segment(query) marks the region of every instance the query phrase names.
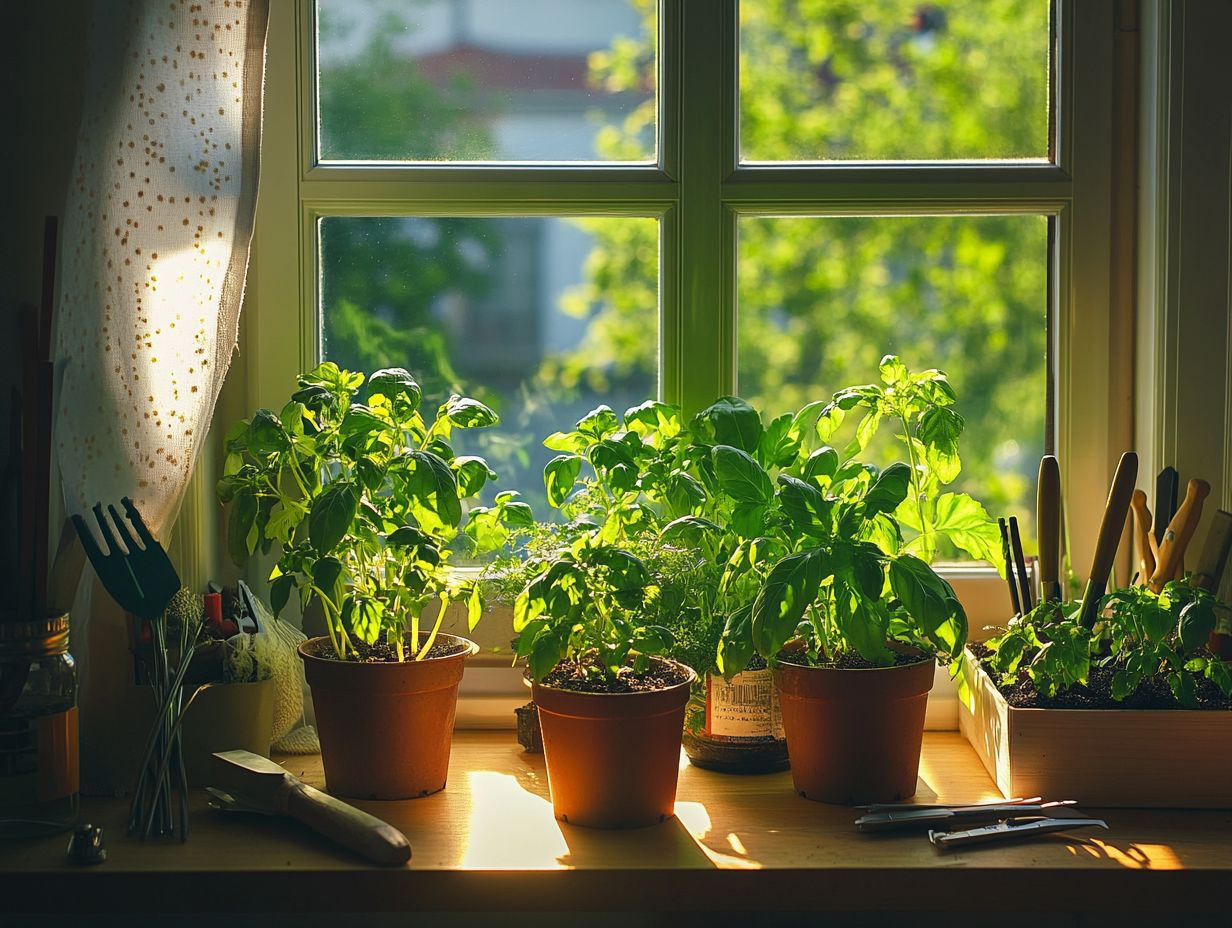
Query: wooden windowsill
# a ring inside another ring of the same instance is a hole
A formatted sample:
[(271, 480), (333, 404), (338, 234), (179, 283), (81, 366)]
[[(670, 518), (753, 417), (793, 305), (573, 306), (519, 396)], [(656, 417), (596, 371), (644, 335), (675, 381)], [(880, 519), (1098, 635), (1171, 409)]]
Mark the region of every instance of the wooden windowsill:
[[(9, 911), (195, 911), (634, 910), (780, 909), (942, 911), (992, 905), (1011, 911), (1226, 909), (1226, 887), (1232, 874), (1232, 811), (1106, 810), (1111, 830), (1072, 841), (1053, 836), (1022, 844), (940, 853), (920, 834), (873, 838), (853, 830), (853, 810), (806, 801), (792, 794), (789, 774), (731, 777), (682, 764), (676, 820), (636, 831), (599, 831), (560, 824), (552, 817), (543, 758), (522, 753), (510, 732), (457, 732), (448, 787), (442, 794), (406, 802), (358, 803), (406, 832), (415, 853), (407, 868), (373, 868), (292, 822), (211, 812), (201, 791), (195, 791), (190, 842), (128, 840), (123, 833), (124, 801), (84, 800), (83, 819), (105, 826), (109, 860), (92, 868), (65, 864), (66, 836), (0, 845), (0, 890)], [(918, 801), (981, 801), (998, 797), (974, 753), (958, 733), (926, 733)], [(322, 787), (320, 758), (282, 757), (285, 766), (306, 781)]]

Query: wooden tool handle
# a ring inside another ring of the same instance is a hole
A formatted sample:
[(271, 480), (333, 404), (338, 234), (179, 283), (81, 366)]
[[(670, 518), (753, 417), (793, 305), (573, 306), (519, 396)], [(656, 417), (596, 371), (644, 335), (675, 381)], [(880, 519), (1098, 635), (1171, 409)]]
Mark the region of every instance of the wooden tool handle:
[(1232, 547), (1232, 514), (1222, 510), (1217, 510), (1212, 520), (1199, 560), (1194, 572), (1194, 581), (1196, 585), (1210, 592), (1217, 593)]
[(1155, 565), (1155, 545), (1151, 529), (1151, 515), (1147, 507), (1147, 497), (1145, 492), (1135, 488), (1131, 500), (1131, 504), (1134, 520), (1134, 537), (1138, 555), (1138, 576), (1137, 585), (1144, 587), (1154, 573)]
[(1091, 569), (1081, 611), (1081, 622), (1087, 629), (1094, 625), (1098, 600), (1103, 596), (1127, 517), (1138, 469), (1138, 458), (1135, 452), (1125, 452), (1121, 458), (1113, 478), (1099, 531)]
[(1172, 579), (1183, 560), (1185, 549), (1193, 535), (1200, 519), (1203, 502), (1210, 492), (1210, 484), (1203, 480), (1191, 479), (1188, 484), (1185, 498), (1165, 531), (1156, 566), (1148, 585), (1152, 591), (1158, 593), (1168, 580)]
[(1060, 570), (1060, 517), (1061, 491), (1059, 465), (1056, 456), (1046, 455), (1041, 458), (1037, 488), (1037, 528), (1039, 540), (1039, 566), (1043, 599), (1051, 599), (1059, 582)]
[(401, 866), (411, 858), (411, 847), (403, 834), (391, 825), (363, 811), (287, 775), (282, 798), (286, 814), (373, 862), (385, 866)]

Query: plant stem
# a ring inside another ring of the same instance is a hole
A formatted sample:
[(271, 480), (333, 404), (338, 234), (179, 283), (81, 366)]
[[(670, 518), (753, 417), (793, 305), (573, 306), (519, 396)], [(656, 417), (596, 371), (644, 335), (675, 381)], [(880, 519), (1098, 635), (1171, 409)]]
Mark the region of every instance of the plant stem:
[(904, 437), (910, 462), (912, 495), (915, 500), (921, 528), (921, 537), (925, 538), (923, 549), (926, 555), (925, 560), (931, 561), (931, 555), (930, 542), (927, 538), (928, 532), (928, 524), (925, 515), (922, 489), (919, 482), (919, 476), (918, 465), (908, 419), (902, 412), (898, 410), (897, 415), (902, 424)]

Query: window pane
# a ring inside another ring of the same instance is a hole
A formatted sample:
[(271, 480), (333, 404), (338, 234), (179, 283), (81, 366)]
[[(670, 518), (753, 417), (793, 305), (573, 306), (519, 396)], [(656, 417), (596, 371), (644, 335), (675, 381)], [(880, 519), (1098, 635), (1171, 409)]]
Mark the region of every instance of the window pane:
[(1044, 159), (1049, 153), (1048, 93), (1050, 68), (1049, 0), (951, 0), (930, 3), (902, 0), (740, 0), (740, 137), (742, 159), (750, 161)]
[(471, 161), (652, 161), (655, 157), (656, 4), (651, 0), (434, 0), (395, 4), (378, 0), (318, 0), (319, 142), (321, 160)]
[[(938, 368), (949, 374), (967, 425), (961, 439), (962, 471), (953, 487), (976, 495), (994, 516), (1017, 515), (1027, 536), (1034, 538), (1034, 485), (1043, 448), (1046, 407), (1046, 346), (1048, 219), (1037, 216), (836, 218), (745, 218), (739, 226), (739, 388), (742, 395), (771, 415), (791, 410), (845, 386), (875, 381), (882, 354), (897, 353), (911, 370)], [(885, 426), (868, 459), (883, 466), (902, 454)]]
[[(323, 356), (346, 368), (366, 372), (389, 366), (405, 367), (420, 381), (432, 410), (453, 391), (473, 396), (491, 405), (502, 416), (499, 428), (454, 432), (457, 453), (484, 455), (501, 478), (494, 490), (517, 488), (544, 518), (547, 514), (541, 469), (554, 454), (540, 444), (551, 431), (568, 428), (594, 406), (604, 402), (621, 411), (656, 395), (658, 341), (657, 220), (640, 218), (329, 218), (320, 221)], [(618, 278), (597, 276), (589, 270), (602, 260), (602, 242), (621, 241), (632, 258)], [(627, 324), (613, 327), (615, 317)]]

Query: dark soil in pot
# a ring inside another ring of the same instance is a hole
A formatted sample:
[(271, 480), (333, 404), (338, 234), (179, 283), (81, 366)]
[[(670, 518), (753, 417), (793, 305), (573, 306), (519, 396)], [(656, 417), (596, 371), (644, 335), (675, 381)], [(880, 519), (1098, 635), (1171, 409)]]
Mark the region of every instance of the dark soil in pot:
[(663, 821), (673, 816), (685, 708), (695, 675), (688, 667), (656, 658), (647, 674), (624, 673), (614, 686), (577, 677), (572, 666), (561, 665), (542, 683), (529, 683), (538, 712), (555, 817), (570, 824), (610, 828), (642, 827)]
[(833, 803), (890, 802), (909, 798), (915, 794), (928, 692), (932, 688), (935, 660), (911, 653), (907, 662), (888, 667), (813, 666), (802, 662), (798, 649), (788, 649), (774, 667), (795, 789), (804, 798)]
[[(398, 663), (397, 651), (384, 639), (380, 639), (372, 645), (359, 642), (354, 644), (360, 656), (348, 655), (348, 661), (360, 663)], [(451, 637), (447, 639), (438, 636), (424, 659), (433, 659), (446, 657), (468, 651), (470, 646), (468, 641)], [(315, 639), (320, 644), (311, 652), (313, 656), (328, 660), (339, 660), (338, 655), (328, 638)], [(414, 656), (408, 645), (404, 652), (404, 660), (410, 660)]]
[[(1051, 697), (1039, 693), (1023, 667), (1019, 670), (1016, 681), (1008, 686), (1003, 684), (999, 675), (987, 664), (992, 652), (982, 644), (973, 644), (967, 646), (978, 659), (1009, 705), (1015, 708), (1065, 709), (1183, 710), (1187, 708), (1176, 701), (1166, 680), (1158, 676), (1144, 679), (1136, 691), (1121, 701), (1113, 699), (1111, 687), (1115, 669), (1092, 667), (1087, 685), (1078, 684)], [(1210, 680), (1194, 678), (1198, 710), (1232, 710), (1232, 697), (1227, 696)]]
[(333, 652), (328, 639), (318, 638), (304, 642), (299, 649), (312, 694), (328, 791), (337, 795), (362, 799), (414, 799), (443, 789), (446, 783), (458, 689), (466, 659), (478, 650), (471, 641), (441, 634), (430, 654), (436, 655), (438, 646), (444, 654), (400, 662), (384, 659), (376, 649), (368, 661), (330, 659), (322, 655)]

